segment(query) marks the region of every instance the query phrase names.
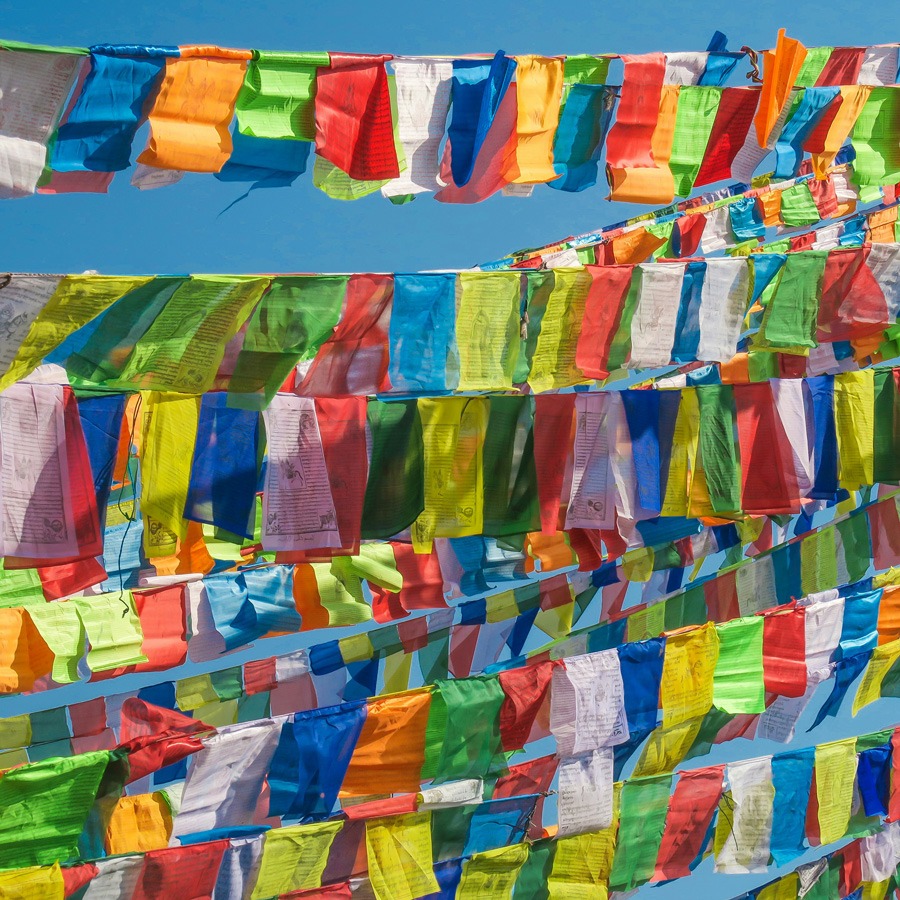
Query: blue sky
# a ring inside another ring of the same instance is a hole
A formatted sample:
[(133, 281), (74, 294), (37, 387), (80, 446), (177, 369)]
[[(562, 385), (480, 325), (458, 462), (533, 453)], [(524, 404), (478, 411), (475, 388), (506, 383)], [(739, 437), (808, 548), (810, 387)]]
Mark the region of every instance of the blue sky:
[[(351, 204), (330, 200), (313, 188), (308, 174), (289, 189), (258, 190), (223, 214), (243, 188), (203, 175), (190, 176), (174, 187), (143, 193), (129, 186), (127, 172), (114, 182), (109, 196), (79, 195), (31, 198), (2, 204), (3, 270), (73, 272), (94, 269), (106, 273), (361, 271), (399, 271), (476, 265), (519, 247), (538, 245), (633, 215), (634, 208), (606, 203), (601, 187), (579, 194), (566, 194), (539, 187), (529, 201), (497, 197), (477, 206), (442, 206), (426, 196), (399, 208), (375, 196)], [(900, 40), (900, 4), (847, 0), (836, 9), (810, 0), (747, 3), (634, 1), (626, 3), (553, 4), (546, 0), (436, 3), (425, 0), (294, 2), (267, 0), (251, 3), (199, 0), (152, 4), (137, 0), (97, 0), (93, 2), (0, 0), (0, 33), (4, 38), (53, 44), (86, 45), (97, 43), (215, 44), (263, 49), (326, 50), (447, 55), (480, 52), (559, 54), (703, 49), (716, 29), (728, 34), (730, 48), (772, 46), (779, 26), (807, 44), (867, 44)], [(711, 876), (708, 862), (692, 879), (640, 894), (675, 900), (694, 896), (730, 898), (766, 879)], [(885, 701), (853, 721), (844, 716), (796, 739), (800, 745), (842, 737), (900, 720), (900, 701)], [(778, 750), (737, 741), (716, 755), (715, 762)], [(263, 643), (246, 656), (262, 656), (288, 649), (289, 639)], [(41, 707), (76, 699), (57, 691), (55, 699), (42, 698)], [(21, 711), (17, 701), (0, 703), (0, 716)]]

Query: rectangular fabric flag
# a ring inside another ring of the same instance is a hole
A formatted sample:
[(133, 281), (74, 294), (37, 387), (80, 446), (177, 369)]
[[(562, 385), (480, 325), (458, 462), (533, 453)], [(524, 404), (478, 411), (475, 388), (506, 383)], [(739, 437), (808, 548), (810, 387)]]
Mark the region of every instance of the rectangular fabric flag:
[(329, 65), (328, 53), (267, 52), (256, 52), (254, 58), (248, 62), (244, 81), (236, 101), (235, 112), (240, 133), (260, 138), (312, 142), (315, 138), (314, 107), (317, 69)]
[(263, 850), (258, 874), (251, 895), (251, 900), (267, 900), (272, 897), (297, 891), (311, 890), (320, 886), (333, 841), (344, 825), (341, 820), (278, 828), (267, 832), (263, 839)]
[(146, 166), (171, 170), (214, 173), (222, 169), (231, 153), (232, 143), (229, 128), (236, 99), (243, 82), (250, 51), (229, 51), (227, 56), (218, 54), (207, 56), (204, 52), (212, 48), (182, 46), (180, 56), (167, 58), (164, 76), (148, 115), (150, 126), (150, 136), (147, 148), (140, 154), (137, 161)]
[(0, 197), (13, 198), (33, 194), (44, 170), (47, 154), (47, 143), (57, 123), (82, 61), (81, 55), (62, 52), (24, 49), (16, 50), (4, 46), (2, 70), (0, 74), (0, 95), (3, 99), (3, 113), (0, 128)]
[(716, 873), (737, 874), (758, 873), (767, 871), (770, 852), (769, 848), (772, 828), (774, 789), (772, 781), (772, 757), (767, 756), (758, 759), (729, 764), (727, 768), (731, 799), (733, 804), (733, 819), (729, 827), (724, 821), (720, 811), (720, 823), (717, 827), (717, 845), (720, 827), (725, 835), (723, 843), (717, 847), (715, 869)]
[(341, 542), (313, 399), (279, 393), (265, 413), (268, 449), (268, 459), (263, 505), (262, 541), (265, 549), (282, 550), (340, 547)]
[(352, 178), (361, 181), (375, 181), (397, 178), (400, 174), (394, 142), (390, 95), (385, 63), (392, 57), (329, 52), (329, 65), (317, 71), (315, 105), (316, 153)]
[(412, 900), (436, 892), (439, 888), (432, 866), (431, 813), (427, 811), (394, 817), (370, 819), (366, 823), (366, 846), (369, 879), (376, 897), (380, 900)]

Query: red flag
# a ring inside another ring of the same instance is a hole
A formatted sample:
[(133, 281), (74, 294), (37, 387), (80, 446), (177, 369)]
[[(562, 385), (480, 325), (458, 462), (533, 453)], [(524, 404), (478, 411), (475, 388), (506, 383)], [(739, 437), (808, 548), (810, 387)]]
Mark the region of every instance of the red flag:
[(400, 815), (417, 811), (417, 794), (409, 793), (389, 798), (348, 805), (342, 809), (343, 815), (350, 820), (358, 820)]
[(769, 382), (760, 382), (733, 386), (736, 410), (742, 474), (741, 506), (747, 513), (795, 513), (799, 511), (799, 491), (789, 443), (781, 420), (777, 412)]
[(888, 326), (888, 311), (884, 294), (867, 263), (871, 246), (830, 251), (827, 256), (822, 283), (822, 294), (819, 306), (817, 336), (818, 342), (850, 340), (877, 332)]
[(156, 706), (135, 698), (128, 698), (121, 709), (120, 745), (129, 755), (130, 771), (128, 781), (132, 782), (201, 750), (203, 745), (197, 734), (214, 730), (204, 723), (175, 711)]
[(347, 396), (336, 398), (317, 397), (315, 402), (325, 461), (343, 550), (351, 554), (358, 553), (361, 533), (361, 520), (368, 470), (366, 439), (366, 416), (367, 398), (363, 396)]
[(702, 850), (711, 821), (722, 793), (724, 764), (688, 771), (682, 771), (670, 801), (653, 877), (654, 882), (684, 877), (690, 874), (690, 865)]
[(848, 897), (858, 889), (862, 882), (861, 848), (859, 841), (852, 841), (843, 847), (841, 851), (842, 859), (839, 887), (841, 897)]
[(464, 678), (470, 675), (481, 628), (481, 624), (471, 624), (467, 625), (459, 624), (452, 627), (450, 631), (450, 643), (448, 661), (449, 673), (455, 678)]
[(575, 393), (563, 394), (538, 394), (535, 399), (534, 430), (534, 454), (540, 511), (542, 534), (555, 534), (557, 530), (563, 482), (571, 443), (570, 439), (574, 418)]
[(131, 900), (156, 900), (179, 897), (208, 898), (212, 896), (224, 852), (231, 845), (227, 839), (151, 851), (145, 854), (139, 879)]
[(41, 567), (37, 569), (45, 599), (56, 600), (69, 596), (101, 583), (107, 579), (108, 575), (100, 561), (93, 556), (80, 560), (58, 565)]
[(293, 891), (279, 895), (279, 900), (351, 900), (352, 896), (351, 886), (349, 882), (341, 882), (343, 883), (333, 884), (314, 889)]
[(61, 868), (64, 885), (64, 897), (69, 898), (86, 885), (99, 874), (99, 869), (94, 863), (84, 863), (79, 865)]
[[(510, 766), (508, 773), (497, 780), (493, 794), (493, 799), (509, 798), (529, 794), (546, 794), (549, 790), (558, 765), (558, 758), (554, 755), (538, 758), (518, 765)], [(543, 836), (542, 817), (545, 797), (541, 796), (535, 805), (529, 830), (529, 838), (536, 839)]]
[(609, 373), (605, 368), (612, 343), (619, 326), (622, 309), (630, 288), (634, 265), (614, 265), (610, 266), (586, 266), (593, 279), (586, 299), (584, 315), (576, 349), (576, 365), (590, 378), (605, 379)]
[(799, 697), (803, 695), (807, 686), (805, 635), (805, 608), (788, 609), (775, 610), (764, 617), (763, 644), (763, 660), (765, 691), (789, 697)]
[(702, 214), (684, 215), (676, 220), (675, 227), (678, 231), (680, 240), (679, 251), (679, 258), (685, 258), (692, 257), (698, 250), (701, 238), (706, 225), (706, 216)]
[(665, 77), (666, 62), (664, 53), (650, 53), (641, 55), (623, 55), (624, 73), (615, 123), (609, 133), (606, 143), (606, 160), (608, 168), (644, 167), (655, 168), (657, 164), (653, 157), (651, 145), (658, 118), (662, 88)]
[(723, 574), (712, 580), (707, 582), (703, 586), (709, 621), (722, 623), (740, 617), (740, 610), (737, 593), (736, 582), (736, 572), (732, 570)]
[(272, 690), (277, 687), (276, 661), (274, 657), (246, 662), (243, 667), (243, 681), (245, 694), (252, 695)]
[(883, 570), (900, 564), (900, 521), (898, 517), (897, 504), (893, 497), (868, 507), (867, 514), (869, 520), (872, 548), (873, 562), (876, 570)]
[(835, 47), (815, 83), (815, 87), (830, 86), (855, 85), (858, 81), (865, 53), (865, 48), (847, 47)]
[(501, 671), (498, 676), (505, 698), (501, 707), (499, 723), (502, 745), (505, 751), (520, 749), (525, 746), (539, 710), (547, 699), (553, 671), (557, 666), (562, 665), (561, 661), (555, 660), (536, 665)]
[(316, 153), (356, 180), (372, 181), (396, 178), (400, 173), (395, 149), (389, 86), (385, 64), (392, 56), (330, 53), (330, 66), (317, 70), (315, 108)]
[(416, 554), (411, 545), (392, 542), (396, 566), (403, 579), (403, 585), (399, 594), (391, 594), (375, 584), (369, 583), (373, 596), (387, 616), (391, 611), (403, 610), (403, 615), (416, 610), (446, 608), (447, 604), (443, 594), (443, 577), (437, 553), (423, 554)]
[(745, 141), (753, 121), (760, 94), (759, 87), (734, 87), (722, 89), (720, 102), (702, 163), (695, 182), (696, 187), (731, 178), (731, 170), (734, 160)]

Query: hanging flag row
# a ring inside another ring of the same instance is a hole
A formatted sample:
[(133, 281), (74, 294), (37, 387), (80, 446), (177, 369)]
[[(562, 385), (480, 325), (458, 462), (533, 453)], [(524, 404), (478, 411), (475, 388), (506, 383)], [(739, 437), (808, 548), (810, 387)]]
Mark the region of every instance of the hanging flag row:
[[(850, 181), (850, 164), (835, 165), (823, 181), (814, 181), (810, 163), (805, 161), (798, 178), (773, 183), (772, 172), (754, 179), (754, 187), (736, 184), (590, 232), (560, 240), (542, 247), (521, 250), (478, 267), (483, 271), (514, 268), (534, 269), (575, 267), (585, 264), (639, 263), (645, 261), (650, 236), (662, 241), (652, 252), (654, 258), (686, 258), (701, 253), (735, 249), (751, 238), (761, 241), (771, 227), (806, 230), (809, 226), (853, 214), (860, 204), (892, 205), (896, 198), (896, 186), (874, 187), (860, 191)], [(866, 237), (865, 219), (847, 221), (841, 245), (849, 246), (861, 244)], [(785, 209), (789, 221), (803, 220), (803, 225), (788, 225), (780, 214), (784, 192), (789, 192)], [(819, 218), (812, 219), (812, 207), (802, 190), (792, 191), (805, 184)], [(718, 211), (725, 207), (729, 214)], [(793, 212), (802, 208), (801, 215)]]
[(571, 269), (444, 273), (409, 275), (212, 276), (154, 277), (12, 275), (0, 292), (0, 312), (10, 324), (0, 342), (0, 391), (30, 374), (43, 360), (63, 365), (71, 384), (80, 389), (168, 391), (194, 395), (214, 390), (251, 395), (231, 404), (263, 408), (280, 388), (315, 397), (512, 390), (526, 383), (535, 394), (606, 378), (611, 372), (698, 362), (728, 363), (746, 349), (804, 357), (827, 343), (836, 358), (877, 359), (896, 336), (900, 244), (873, 243), (866, 246), (635, 265), (602, 265)]
[[(526, 196), (537, 183), (572, 192), (596, 185), (603, 157), (612, 199), (665, 204), (699, 186), (730, 178), (746, 182), (771, 149), (778, 148), (778, 177), (795, 175), (803, 152), (811, 152), (821, 178), (848, 137), (859, 159), (859, 184), (889, 184), (900, 179), (889, 137), (897, 112), (898, 45), (807, 49), (781, 32), (775, 49), (764, 54), (760, 84), (726, 87), (744, 53), (727, 51), (723, 40), (707, 52), (559, 57), (509, 56), (451, 58), (403, 57), (381, 54), (267, 52), (203, 46), (96, 45), (88, 50), (42, 47), (4, 40), (0, 145), (5, 162), (0, 190), (6, 196), (79, 191), (106, 192), (115, 173), (131, 166), (132, 145), (141, 126), (149, 122), (149, 136), (131, 182), (142, 189), (178, 182), (185, 172), (215, 173), (220, 180), (288, 185), (306, 170), (314, 150), (313, 183), (333, 198), (352, 199), (378, 191), (398, 203), (428, 191), (444, 202), (477, 202), (499, 191)], [(606, 82), (613, 57), (625, 64), (620, 91)]]
[[(139, 416), (124, 416), (125, 397), (113, 395), (86, 400), (94, 405), (83, 418), (69, 386), (21, 382), (0, 395), (2, 510), (0, 542), (7, 570), (85, 563), (86, 586), (104, 580), (98, 556), (116, 560), (130, 530), (133, 550), (142, 535), (144, 553), (161, 574), (209, 572), (216, 566), (203, 535), (203, 523), (230, 534), (240, 560), (242, 541), (259, 539), (250, 551), (276, 552), (278, 561), (312, 563), (360, 551), (360, 541), (399, 538), (421, 554), (431, 554), (434, 539), (488, 535), (521, 552), (532, 533), (533, 558), (555, 542), (569, 565), (577, 561), (565, 543), (581, 553), (583, 531), (598, 553), (608, 556), (638, 533), (675, 526), (659, 543), (696, 534), (702, 525), (678, 520), (706, 518), (711, 526), (751, 516), (799, 513), (805, 500), (838, 500), (863, 486), (900, 481), (898, 369), (889, 367), (808, 378), (672, 389), (508, 396), (427, 398), (388, 402), (355, 398), (320, 400), (279, 393), (264, 415), (226, 407), (227, 395), (143, 394), (143, 428), (131, 428)], [(113, 547), (104, 547), (104, 522), (123, 439), (126, 463), (132, 446), (138, 446), (139, 478), (121, 466), (120, 477), (139, 487), (140, 522), (136, 511), (112, 534)], [(394, 548), (369, 547), (357, 573), (366, 578), (366, 565), (398, 566)], [(104, 427), (87, 429), (97, 419)]]
[[(477, 749), (432, 729), (434, 703), (441, 701), (447, 729), (487, 704), (487, 698), (442, 691), (422, 691), (320, 711), (319, 722), (330, 722), (330, 732), (318, 736), (310, 732), (311, 718), (302, 714), (282, 720), (266, 718), (222, 729), (131, 699), (122, 706), (126, 739), (116, 751), (91, 751), (66, 760), (51, 758), (8, 771), (0, 782), (1, 833), (0, 867), (55, 866), (65, 862), (145, 851), (167, 855), (166, 847), (202, 846), (206, 860), (220, 862), (207, 841), (261, 836), (262, 857), (252, 897), (266, 898), (339, 880), (335, 871), (370, 876), (377, 898), (419, 897), (423, 890), (405, 883), (411, 871), (426, 879), (435, 863), (517, 846), (519, 857), (510, 874), (510, 889), (530, 853), (550, 846), (545, 865), (567, 851), (582, 853), (602, 836), (610, 844), (606, 869), (581, 875), (615, 890), (631, 890), (645, 883), (686, 877), (711, 846), (718, 873), (760, 873), (801, 856), (807, 848), (879, 831), (886, 816), (889, 832), (896, 828), (897, 788), (891, 773), (896, 766), (898, 736), (895, 728), (768, 756), (678, 772), (614, 781), (609, 747), (565, 757), (543, 757), (489, 771), (486, 757), (500, 737), (465, 728)], [(190, 756), (184, 788), (123, 796), (123, 785)], [(540, 802), (553, 783), (558, 783), (557, 827), (544, 827)], [(490, 773), (490, 798), (482, 799), (487, 785), (481, 776), (453, 778), (451, 771)], [(397, 866), (395, 842), (415, 857), (416, 865)], [(365, 862), (355, 863), (361, 838), (366, 840)], [(343, 809), (331, 819), (341, 785)], [(430, 764), (430, 787), (417, 777)], [(280, 827), (284, 817), (303, 823)], [(415, 743), (398, 743), (401, 731)], [(306, 870), (312, 855), (319, 863)]]

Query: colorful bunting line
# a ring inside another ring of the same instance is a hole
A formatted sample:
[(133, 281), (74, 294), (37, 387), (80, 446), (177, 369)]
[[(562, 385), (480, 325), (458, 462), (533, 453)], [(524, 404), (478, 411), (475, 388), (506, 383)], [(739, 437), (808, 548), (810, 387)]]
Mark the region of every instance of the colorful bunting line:
[[(501, 190), (519, 196), (542, 184), (576, 193), (597, 184), (603, 154), (612, 200), (665, 204), (699, 186), (726, 179), (749, 182), (757, 166), (774, 150), (779, 178), (795, 175), (804, 151), (812, 152), (816, 174), (821, 178), (848, 136), (858, 156), (860, 184), (887, 184), (899, 181), (888, 135), (896, 109), (898, 46), (808, 49), (781, 34), (775, 49), (765, 53), (761, 85), (727, 87), (744, 52), (721, 50), (622, 57), (625, 75), (619, 92), (606, 82), (611, 55), (558, 57), (496, 55), (455, 59), (362, 54), (269, 52), (202, 46), (98, 45), (82, 51), (3, 41), (4, 79), (0, 112), (9, 124), (2, 143), (10, 162), (0, 188), (6, 196), (79, 191), (106, 192), (115, 174), (131, 166), (132, 143), (141, 124), (148, 121), (151, 133), (131, 179), (141, 190), (175, 183), (187, 172), (214, 173), (219, 180), (288, 185), (307, 170), (310, 152), (314, 149), (313, 184), (332, 197), (351, 200), (378, 191), (396, 203), (430, 191), (441, 202), (475, 203)], [(814, 80), (808, 62), (828, 59)]]

